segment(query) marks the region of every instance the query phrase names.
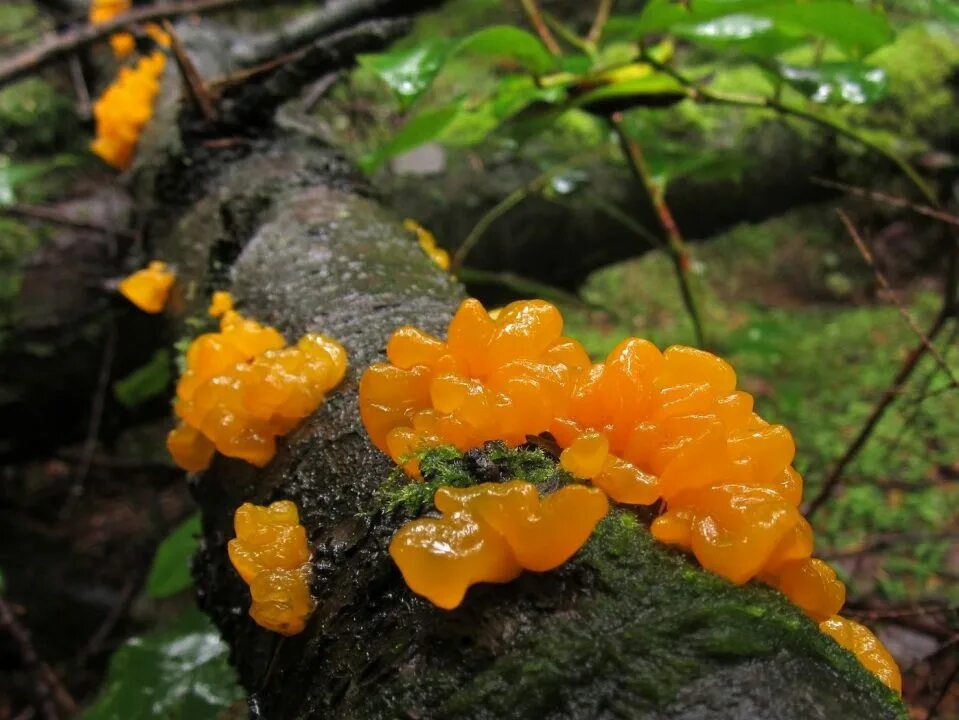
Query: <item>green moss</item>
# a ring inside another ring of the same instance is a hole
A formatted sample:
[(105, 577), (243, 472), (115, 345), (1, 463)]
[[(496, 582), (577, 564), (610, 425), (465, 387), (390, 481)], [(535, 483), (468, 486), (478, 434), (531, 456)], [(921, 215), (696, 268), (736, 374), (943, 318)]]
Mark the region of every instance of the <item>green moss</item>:
[(0, 135), (3, 151), (25, 153), (62, 151), (67, 147), (73, 146), (79, 134), (75, 110), (67, 94), (57, 89), (49, 82), (38, 77), (30, 77), (0, 91)]

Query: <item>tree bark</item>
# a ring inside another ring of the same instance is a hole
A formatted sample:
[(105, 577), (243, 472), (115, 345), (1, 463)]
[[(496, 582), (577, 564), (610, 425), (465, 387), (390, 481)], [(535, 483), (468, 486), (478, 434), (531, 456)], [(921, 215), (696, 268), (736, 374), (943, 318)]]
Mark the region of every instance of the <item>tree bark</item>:
[[(902, 703), (775, 591), (759, 586), (735, 587), (652, 541), (638, 515), (626, 510), (613, 511), (574, 560), (549, 573), (526, 573), (511, 584), (472, 588), (460, 609), (445, 612), (409, 592), (387, 552), (388, 541), (407, 516), (385, 510), (377, 492), (393, 470), (391, 461), (371, 446), (357, 414), (357, 383), (364, 368), (381, 357), (392, 330), (409, 323), (441, 335), (464, 292), (456, 282), (433, 265), (338, 152), (307, 137), (275, 128), (249, 128), (229, 142), (183, 131), (183, 124), (158, 130), (152, 147), (168, 157), (159, 167), (156, 153), (144, 166), (138, 183), (141, 201), (154, 203), (146, 235), (156, 256), (176, 262), (179, 288), (175, 303), (181, 332), (191, 318), (203, 323), (210, 291), (229, 287), (243, 312), (279, 328), (291, 341), (309, 331), (337, 337), (349, 350), (350, 372), (326, 403), (281, 442), (276, 458), (263, 470), (218, 455), (209, 471), (191, 481), (203, 518), (202, 546), (193, 566), (200, 603), (222, 631), (250, 699), (251, 716), (274, 720), (298, 718), (764, 718), (904, 718)], [(294, 500), (309, 534), (317, 609), (303, 634), (285, 640), (260, 628), (247, 615), (249, 591), (229, 564), (226, 551), (235, 509), (242, 502), (266, 503), (281, 498)], [(510, 474), (486, 455), (475, 453), (455, 462), (479, 479)]]

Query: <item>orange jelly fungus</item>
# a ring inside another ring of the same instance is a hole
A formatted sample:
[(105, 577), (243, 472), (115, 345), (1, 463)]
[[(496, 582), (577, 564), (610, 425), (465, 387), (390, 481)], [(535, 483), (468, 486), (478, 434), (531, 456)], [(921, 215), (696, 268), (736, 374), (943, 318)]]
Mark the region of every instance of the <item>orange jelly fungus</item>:
[[(509, 304), (494, 319), (475, 298), (463, 302), (451, 321), (445, 341), (409, 325), (398, 329), (387, 342), (388, 363), (373, 364), (360, 381), (360, 412), (371, 441), (404, 467), (408, 474), (419, 479), (418, 453), (432, 446), (453, 445), (462, 452), (496, 439), (517, 447), (531, 437), (548, 431), (563, 450), (559, 461), (568, 472), (600, 489), (615, 503), (642, 505), (663, 501), (663, 510), (650, 527), (658, 540), (691, 551), (703, 567), (739, 584), (758, 578), (779, 589), (818, 623), (835, 614), (844, 602), (845, 588), (828, 565), (812, 558), (813, 530), (799, 512), (803, 479), (791, 465), (796, 447), (787, 428), (769, 423), (753, 412), (753, 396), (738, 389), (733, 368), (719, 357), (691, 347), (673, 346), (661, 351), (646, 339), (626, 338), (601, 362), (593, 364), (579, 342), (562, 335), (563, 319), (556, 307), (540, 299)], [(473, 531), (450, 515), (442, 520), (444, 531), (475, 550), (471, 539), (486, 539), (480, 522), (470, 515)]]
[(340, 383), (346, 371), (347, 355), (343, 346), (331, 338), (318, 334), (305, 334), (294, 346), (287, 346), (284, 337), (275, 329), (244, 317), (234, 310), (228, 293), (216, 293), (209, 312), (220, 317), (220, 332), (202, 334), (192, 342), (186, 354), (186, 368), (178, 383), (174, 409), (181, 422), (168, 436), (167, 446), (176, 464), (192, 473), (207, 469), (215, 450), (227, 456), (242, 459), (259, 467), (266, 465), (275, 454), (277, 436), (286, 434), (323, 402), (325, 393)]
[(138, 140), (143, 127), (153, 115), (154, 106), (166, 60), (163, 52), (158, 51), (139, 59), (133, 68), (121, 68), (118, 76), (94, 105), (94, 114), (96, 122), (96, 137), (91, 146), (92, 151), (113, 167), (123, 170), (131, 165)]
[(135, 272), (122, 280), (118, 286), (120, 293), (143, 311), (153, 314), (160, 313), (166, 305), (175, 276), (165, 263), (161, 261), (153, 261), (145, 268)]
[(410, 219), (406, 219), (403, 224), (405, 229), (416, 234), (420, 247), (431, 260), (444, 271), (449, 269), (450, 263), (450, 257), (447, 251), (439, 247), (433, 234), (414, 220)]
[(252, 602), (249, 614), (261, 627), (288, 636), (301, 632), (316, 605), (310, 593), (310, 552), (304, 527), (300, 523), (296, 505), (290, 501), (277, 501), (268, 506), (261, 506), (245, 503), (236, 510), (234, 521), (236, 537), (228, 542), (228, 551), (231, 562), (240, 576), (250, 587)]
[(442, 487), (435, 494), (434, 503), (443, 516), (439, 518), (422, 518), (408, 523), (396, 533), (390, 545), (390, 552), (411, 589), (442, 608), (451, 609), (460, 604), (469, 586), (481, 582), (507, 582), (518, 576), (522, 570), (547, 571), (564, 563), (587, 541), (596, 525), (608, 512), (608, 500), (601, 491), (581, 485), (569, 485), (541, 499), (533, 484), (515, 480), (504, 483), (487, 483), (465, 488)]
[(853, 653), (864, 667), (873, 673), (886, 685), (897, 693), (901, 693), (901, 674), (895, 661), (883, 645), (869, 629), (858, 623), (836, 615), (820, 623), (820, 630), (829, 635), (840, 645)]
[[(93, 0), (90, 7), (89, 20), (94, 25), (106, 22), (130, 10), (131, 6), (131, 0)], [(136, 46), (134, 37), (129, 31), (112, 34), (109, 41), (114, 54), (118, 58), (123, 58), (133, 53)], [(146, 33), (158, 44), (164, 47), (170, 47), (170, 36), (156, 24), (150, 23), (145, 26)]]

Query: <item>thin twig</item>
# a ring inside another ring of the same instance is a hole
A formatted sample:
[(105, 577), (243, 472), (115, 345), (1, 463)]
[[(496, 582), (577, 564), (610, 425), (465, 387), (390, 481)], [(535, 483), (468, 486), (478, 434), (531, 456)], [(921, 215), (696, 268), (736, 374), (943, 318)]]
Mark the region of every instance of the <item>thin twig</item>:
[(897, 298), (889, 281), (878, 267), (871, 252), (846, 213), (841, 209), (836, 212), (864, 260), (872, 270), (879, 286), (894, 304), (901, 316), (912, 331), (926, 346), (926, 350), (936, 361), (948, 377), (953, 387), (959, 387), (959, 382), (948, 365), (945, 359), (924, 333), (916, 321), (908, 311)]
[(524, 185), (516, 189), (484, 214), (471, 230), (463, 242), (456, 250), (453, 255), (450, 266), (450, 273), (456, 275), (460, 272), (467, 257), (485, 233), (494, 222), (530, 196), (542, 190), (554, 176), (569, 168), (567, 164), (546, 171)]
[(959, 612), (959, 603), (949, 605), (930, 605), (901, 608), (885, 608), (859, 609), (847, 606), (844, 610), (844, 614), (869, 621), (898, 619), (909, 617), (919, 617), (933, 615), (946, 615)]
[(813, 177), (810, 182), (826, 188), (839, 190), (855, 196), (865, 198), (895, 207), (906, 208), (914, 212), (952, 225), (959, 226), (959, 216), (953, 215), (929, 206), (914, 203), (905, 198), (894, 196), (874, 190), (851, 185), (823, 178)]
[(91, 406), (87, 435), (84, 442), (82, 455), (74, 479), (70, 497), (63, 510), (64, 514), (69, 513), (76, 501), (83, 493), (87, 477), (93, 462), (103, 417), (106, 399), (109, 389), (109, 382), (114, 360), (117, 342), (117, 332), (116, 323), (111, 320), (105, 340), (97, 382)]
[(181, 0), (138, 7), (102, 23), (90, 24), (47, 35), (44, 39), (14, 56), (0, 63), (0, 88), (72, 54), (82, 48), (104, 39), (117, 32), (142, 23), (196, 13), (209, 13), (228, 9), (252, 2), (252, 0)]
[(643, 188), (654, 208), (667, 239), (667, 244), (674, 266), (684, 305), (692, 323), (696, 342), (701, 347), (705, 347), (705, 338), (699, 310), (691, 285), (689, 276), (690, 264), (689, 254), (682, 236), (666, 201), (662, 186), (653, 179), (639, 145), (624, 129), (621, 112), (610, 117), (610, 122), (618, 138), (624, 155), (636, 179)]
[(76, 713), (76, 703), (53, 671), (40, 658), (32, 642), (29, 632), (21, 625), (7, 601), (0, 595), (0, 630), (5, 630), (14, 641), (19, 651), (24, 668), (34, 679), (34, 689), (40, 714), (47, 720), (58, 720), (61, 716), (59, 709), (63, 710), (67, 716)]
[(523, 9), (530, 23), (550, 53), (556, 56), (562, 55), (561, 49), (552, 33), (548, 27), (535, 0), (520, 0)]
[(959, 676), (959, 661), (955, 666), (945, 681), (934, 701), (927, 711), (926, 720), (935, 720), (939, 715), (939, 711), (949, 691), (953, 684)]
[(924, 334), (924, 340), (911, 349), (889, 387), (885, 390), (862, 427), (842, 456), (835, 464), (817, 495), (809, 502), (804, 512), (807, 518), (811, 518), (835, 492), (839, 485), (844, 471), (865, 445), (892, 402), (899, 394), (933, 341), (946, 325), (952, 314), (950, 306), (940, 311), (930, 327)]
[(0, 206), (0, 216), (12, 217), (38, 220), (56, 225), (94, 232), (109, 236), (113, 236), (132, 241), (135, 237), (134, 233), (127, 230), (110, 227), (88, 221), (76, 219), (59, 211), (49, 207), (19, 204)]
[(476, 284), (492, 284), (504, 287), (528, 297), (535, 297), (572, 306), (590, 309), (599, 309), (573, 293), (511, 272), (497, 272), (487, 271), (471, 268), (460, 268), (457, 277), (464, 282)]
[(170, 38), (172, 51), (178, 68), (192, 102), (206, 123), (213, 124), (217, 118), (217, 112), (215, 104), (200, 73), (184, 48), (170, 20), (163, 20), (163, 26), (164, 30)]
[(611, 13), (614, 4), (614, 0), (599, 0), (597, 11), (590, 29), (587, 35), (587, 41), (595, 46), (601, 38), (603, 31)]
[(69, 64), (72, 84), (76, 98), (76, 112), (80, 118), (86, 120), (90, 118), (92, 113), (91, 109), (92, 107), (91, 100), (80, 57), (75, 54), (70, 57)]

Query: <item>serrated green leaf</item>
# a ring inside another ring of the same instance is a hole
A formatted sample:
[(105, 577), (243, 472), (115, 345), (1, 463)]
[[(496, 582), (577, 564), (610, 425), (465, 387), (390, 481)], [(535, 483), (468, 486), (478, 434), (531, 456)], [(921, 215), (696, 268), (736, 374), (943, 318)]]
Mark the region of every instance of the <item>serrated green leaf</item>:
[(409, 120), (388, 142), (361, 158), (359, 162), (362, 169), (368, 173), (372, 172), (389, 159), (439, 137), (453, 121), (460, 111), (461, 106), (458, 102), (456, 105), (423, 111)]
[(783, 64), (779, 66), (779, 75), (790, 85), (817, 103), (833, 105), (852, 104), (870, 104), (882, 98), (888, 90), (888, 78), (882, 69), (853, 62), (831, 62), (808, 68), (797, 67)]
[(454, 49), (454, 53), (467, 52), (492, 57), (500, 57), (513, 59), (534, 74), (540, 74), (557, 68), (557, 63), (555, 58), (535, 35), (516, 27), (504, 25), (483, 29), (463, 39)]
[(147, 401), (164, 393), (171, 383), (172, 379), (170, 352), (164, 348), (156, 351), (148, 363), (135, 370), (124, 378), (115, 382), (113, 386), (114, 395), (118, 401), (126, 407), (133, 408)]
[(146, 583), (146, 592), (148, 596), (155, 598), (169, 597), (191, 586), (190, 562), (198, 547), (198, 537), (201, 531), (200, 514), (194, 514), (177, 526), (160, 544), (156, 552)]
[(106, 680), (98, 698), (83, 716), (85, 720), (153, 720), (157, 718), (188, 718), (192, 720), (215, 720), (222, 711), (244, 696), (233, 670), (228, 663), (228, 648), (206, 616), (196, 609), (190, 609), (172, 626), (127, 641), (111, 658)]
[(357, 59), (361, 66), (370, 70), (380, 77), (397, 95), (403, 107), (408, 107), (427, 90), (445, 63), (453, 46), (452, 42), (442, 39), (432, 39), (420, 43), (412, 48), (381, 53), (359, 55)]

